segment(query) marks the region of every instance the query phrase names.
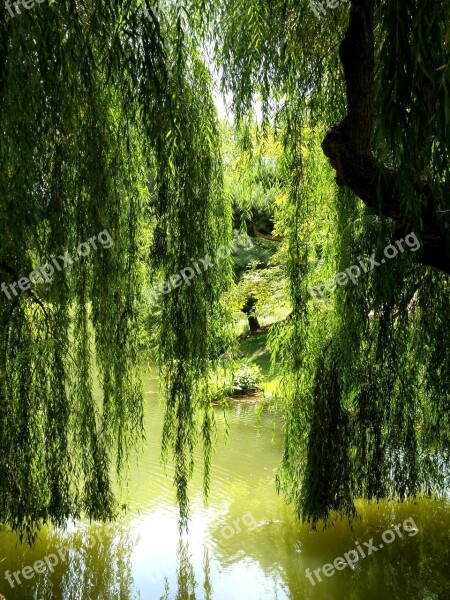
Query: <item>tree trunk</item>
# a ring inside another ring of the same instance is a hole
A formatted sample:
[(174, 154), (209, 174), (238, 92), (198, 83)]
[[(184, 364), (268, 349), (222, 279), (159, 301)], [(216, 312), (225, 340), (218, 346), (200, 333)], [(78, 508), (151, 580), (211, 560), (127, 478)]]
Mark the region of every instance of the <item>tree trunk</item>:
[[(347, 114), (342, 122), (332, 127), (322, 143), (323, 150), (336, 172), (336, 181), (338, 185), (348, 187), (369, 207), (373, 209), (381, 216), (388, 217), (396, 221), (399, 233), (410, 233), (402, 214), (397, 184), (397, 173), (378, 164), (373, 155), (371, 147), (374, 119), (373, 99), (374, 93), (374, 10), (375, 0), (351, 0), (349, 27), (339, 49), (340, 58), (344, 69), (347, 97)], [(423, 227), (421, 232), (422, 252), (418, 259), (422, 264), (432, 266), (450, 274), (450, 235), (443, 226), (443, 222), (436, 215), (434, 208), (434, 198), (430, 186), (424, 184), (422, 188), (417, 190), (419, 196), (423, 198), (421, 216)]]
[(242, 309), (242, 312), (247, 315), (250, 331), (251, 333), (255, 333), (259, 328), (260, 330), (260, 325), (258, 320), (253, 310), (258, 300), (252, 295), (247, 298), (246, 303)]
[(250, 331), (251, 333), (255, 333), (259, 328), (260, 330), (260, 325), (256, 316), (252, 315), (250, 315), (248, 316), (248, 320)]

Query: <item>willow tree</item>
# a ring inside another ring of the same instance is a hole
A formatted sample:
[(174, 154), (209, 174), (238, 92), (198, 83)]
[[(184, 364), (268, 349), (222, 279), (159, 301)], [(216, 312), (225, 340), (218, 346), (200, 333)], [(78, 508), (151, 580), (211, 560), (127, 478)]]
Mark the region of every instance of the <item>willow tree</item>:
[[(449, 2), (438, 3), (427, 0), (354, 0), (326, 8), (318, 18), (309, 1), (232, 0), (222, 3), (218, 16), (221, 34), (219, 54), (224, 71), (224, 88), (233, 94), (235, 114), (242, 129), (251, 121), (252, 102), (258, 95), (266, 119), (274, 119), (284, 142), (289, 193), (277, 228), (287, 235), (293, 312), (288, 323), (279, 330), (273, 344), (283, 366), (286, 430), (285, 452), (277, 481), (301, 518), (316, 523), (337, 513), (354, 516), (356, 497), (374, 500), (441, 494), (448, 487), (450, 382), (450, 343), (448, 302), (450, 287), (450, 216), (449, 153), (450, 125)], [(361, 257), (378, 257), (372, 270), (360, 268), (360, 279), (345, 286), (331, 285), (320, 303), (311, 293), (313, 286), (325, 282), (358, 262)], [(384, 247), (404, 239), (413, 232), (422, 245), (419, 251), (403, 253), (381, 265)]]
[[(0, 267), (6, 291), (0, 298), (0, 522), (29, 539), (44, 522), (63, 526), (68, 518), (113, 519), (117, 509), (111, 481), (113, 468), (123, 474), (129, 451), (143, 439), (143, 404), (139, 368), (139, 308), (149, 262), (155, 282), (168, 277), (228, 240), (230, 218), (220, 191), (222, 175), (216, 112), (210, 91), (210, 76), (199, 56), (198, 44), (181, 5), (170, 3), (160, 14), (133, 1), (89, 0), (36, 5), (11, 19), (3, 9), (0, 16)], [(159, 331), (159, 354), (167, 403), (165, 451), (176, 455), (176, 481), (183, 520), (188, 510), (184, 496), (192, 464), (189, 454), (201, 430), (206, 450), (211, 446), (213, 427), (211, 409), (199, 392), (207, 387), (211, 350), (223, 319), (219, 301), (229, 279), (229, 262), (223, 261), (213, 270), (165, 299)], [(41, 266), (50, 274), (14, 288), (14, 284)], [(100, 382), (101, 397), (94, 396), (95, 374)], [(112, 243), (102, 245), (94, 239), (100, 233)], [(204, 415), (199, 424), (193, 415)]]
[[(354, 498), (401, 497), (443, 491), (448, 470), (449, 274), (448, 138), (449, 134), (448, 1), (353, 0), (328, 9), (319, 21), (307, 0), (162, 0), (144, 9), (134, 0), (73, 0), (67, 5), (41, 3), (10, 18), (3, 10), (0, 17), (0, 264), (5, 285), (13, 284), (34, 270), (106, 230), (114, 245), (97, 248), (47, 279), (0, 300), (0, 522), (29, 537), (44, 521), (62, 525), (69, 517), (112, 518), (117, 510), (111, 484), (111, 469), (124, 470), (128, 450), (142, 438), (142, 398), (139, 376), (139, 304), (148, 263), (153, 281), (159, 285), (228, 241), (231, 216), (222, 188), (219, 136), (211, 92), (211, 77), (202, 58), (212, 50), (223, 73), (223, 87), (233, 94), (236, 122), (245, 135), (255, 95), (259, 95), (267, 123), (271, 118), (283, 141), (288, 190), (277, 228), (285, 237), (293, 312), (275, 345), (284, 359), (286, 448), (278, 481), (302, 518), (316, 521), (338, 511), (354, 515)], [(158, 352), (166, 403), (163, 455), (175, 457), (177, 494), (183, 522), (188, 515), (187, 486), (193, 466), (191, 452), (200, 434), (206, 451), (205, 489), (209, 480), (209, 453), (214, 440), (213, 416), (208, 396), (208, 374), (213, 365), (215, 338), (227, 327), (221, 300), (230, 280), (230, 263), (223, 259), (190, 283), (163, 295), (158, 330)], [(337, 290), (321, 305), (312, 300), (308, 286), (356, 263), (355, 256), (370, 255), (413, 230), (422, 241), (421, 253), (407, 253), (362, 276), (357, 283)], [(94, 363), (98, 372), (102, 398), (93, 397)]]

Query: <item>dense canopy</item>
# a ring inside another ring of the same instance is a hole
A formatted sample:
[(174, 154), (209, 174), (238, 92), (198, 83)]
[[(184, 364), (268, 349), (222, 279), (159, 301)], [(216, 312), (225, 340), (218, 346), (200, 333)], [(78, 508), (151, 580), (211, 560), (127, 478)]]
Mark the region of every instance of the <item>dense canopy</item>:
[[(46, 521), (62, 526), (70, 516), (107, 520), (118, 512), (112, 484), (113, 469), (123, 472), (131, 451), (144, 438), (140, 360), (148, 342), (143, 332), (144, 289), (162, 285), (180, 270), (232, 243), (232, 199), (223, 184), (221, 135), (213, 88), (218, 79), (231, 104), (240, 149), (251, 154), (255, 127), (259, 136), (274, 134), (279, 147), (275, 219), (289, 290), (290, 316), (271, 333), (274, 361), (283, 372), (282, 392), (286, 447), (276, 482), (301, 518), (315, 523), (336, 514), (355, 515), (355, 498), (377, 499), (442, 494), (448, 489), (450, 382), (450, 215), (449, 150), (450, 128), (449, 0), (351, 0), (327, 9), (318, 19), (308, 0), (160, 0), (146, 6), (134, 0), (72, 0), (67, 3), (41, 3), (12, 17), (5, 8), (0, 14), (0, 269), (7, 291), (0, 294), (0, 523), (30, 537)], [(187, 285), (176, 288), (159, 302), (154, 337), (166, 405), (162, 457), (175, 459), (175, 481), (182, 525), (189, 516), (188, 487), (196, 442), (202, 441), (205, 453), (205, 491), (209, 482), (209, 460), (215, 436), (210, 384), (222, 350), (232, 345), (227, 295), (234, 286), (230, 258), (223, 258)], [(53, 261), (62, 256), (71, 257), (62, 269)], [(46, 267), (35, 283), (30, 275), (40, 266)], [(337, 273), (347, 273), (346, 284), (334, 281)], [(263, 115), (256, 126), (255, 108)], [(19, 281), (28, 275), (32, 285)]]

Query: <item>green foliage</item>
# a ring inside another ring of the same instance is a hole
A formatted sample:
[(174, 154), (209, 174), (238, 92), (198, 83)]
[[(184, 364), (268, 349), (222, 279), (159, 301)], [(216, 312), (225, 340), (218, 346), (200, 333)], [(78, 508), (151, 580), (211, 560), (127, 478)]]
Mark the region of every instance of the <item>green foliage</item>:
[(234, 374), (231, 389), (233, 395), (247, 395), (255, 392), (259, 390), (259, 384), (262, 376), (259, 367), (256, 365), (249, 365), (245, 364)]
[(284, 309), (286, 313), (290, 310), (287, 299), (287, 282), (281, 265), (274, 265), (270, 264), (267, 268), (258, 268), (257, 263), (252, 263), (249, 268), (244, 274), (236, 289), (233, 300), (233, 304), (236, 310), (242, 309), (249, 297), (255, 298), (256, 304), (253, 313), (258, 317), (268, 317)]
[[(117, 23), (111, 7), (98, 9), (91, 2), (89, 7), (50, 5), (0, 25), (1, 52), (0, 61), (0, 128), (3, 136), (0, 151), (0, 219), (2, 235), (0, 251), (2, 278), (9, 284), (48, 261), (52, 255), (73, 254), (78, 244), (106, 229), (115, 243), (111, 249), (100, 248), (76, 262), (73, 268), (55, 272), (50, 284), (39, 284), (9, 301), (3, 294), (0, 303), (1, 336), (0, 341), (0, 438), (3, 446), (0, 461), (0, 521), (30, 539), (37, 527), (48, 521), (63, 526), (68, 518), (83, 514), (92, 519), (111, 519), (116, 511), (111, 482), (111, 468), (115, 460), (118, 471), (122, 471), (128, 450), (142, 439), (142, 400), (136, 335), (137, 323), (136, 306), (140, 301), (141, 287), (139, 263), (141, 256), (142, 209), (145, 197), (144, 151), (138, 123), (130, 123), (120, 93), (108, 80), (108, 49), (92, 37), (92, 29), (97, 29), (99, 14), (111, 25), (106, 33), (103, 23), (98, 30), (111, 40), (113, 24)], [(100, 404), (93, 394), (93, 365), (94, 353), (104, 396)]]
[(233, 267), (236, 277), (240, 280), (245, 275), (246, 271), (254, 266), (256, 268), (265, 268), (272, 258), (277, 248), (274, 243), (257, 238), (253, 238), (251, 238), (252, 247), (238, 247), (237, 251), (234, 255)]
[(256, 127), (252, 127), (250, 133), (251, 147), (241, 150), (236, 129), (225, 123), (222, 127), (225, 166), (224, 179), (225, 192), (234, 209), (234, 222), (239, 227), (244, 222), (247, 229), (253, 235), (251, 248), (238, 251), (234, 257), (234, 271), (239, 281), (232, 298), (232, 305), (235, 311), (242, 310), (250, 296), (256, 300), (255, 314), (264, 317), (273, 313), (275, 309), (283, 309), (287, 312), (286, 291), (287, 281), (280, 263), (279, 253), (280, 245), (277, 241), (269, 240), (257, 236), (255, 232), (265, 232), (269, 236), (277, 233), (275, 225), (278, 207), (283, 200), (283, 172), (280, 166), (282, 162), (282, 148), (279, 140), (275, 138), (273, 128), (267, 125), (267, 136), (260, 135)]
[[(174, 105), (176, 128), (163, 132), (161, 142), (168, 145), (169, 161), (159, 160), (158, 180), (161, 184), (153, 209), (156, 223), (151, 252), (151, 259), (162, 281), (166, 281), (181, 268), (192, 266), (193, 259), (206, 256), (215, 257), (219, 245), (231, 245), (231, 211), (222, 194), (222, 167), (215, 109), (209, 94), (209, 75), (198, 59), (191, 66), (191, 72), (197, 76), (192, 83), (186, 82), (179, 91)], [(167, 460), (170, 450), (175, 461), (175, 481), (182, 525), (188, 517), (187, 484), (193, 470), (193, 451), (200, 429), (205, 452), (205, 492), (209, 485), (210, 454), (214, 432), (214, 415), (210, 400), (209, 377), (213, 364), (211, 358), (216, 355), (216, 339), (222, 334), (227, 337), (227, 310), (221, 298), (231, 283), (231, 258), (217, 261), (206, 271), (195, 277), (190, 284), (181, 286), (163, 298), (158, 329), (158, 357), (166, 401), (166, 411), (163, 433), (163, 459)], [(201, 415), (201, 424), (196, 423), (197, 415)]]
[[(448, 299), (449, 281), (447, 275), (415, 265), (412, 254), (402, 255), (333, 293), (324, 304), (313, 301), (307, 287), (328, 280), (333, 274), (357, 263), (358, 256), (380, 255), (386, 245), (402, 237), (388, 220), (380, 219), (347, 192), (335, 188), (319, 145), (331, 124), (339, 122), (345, 114), (344, 83), (337, 50), (345, 30), (347, 15), (345, 6), (328, 12), (318, 23), (306, 1), (278, 2), (227, 2), (221, 18), (221, 58), (224, 69), (224, 87), (231, 92), (240, 129), (252, 124), (252, 103), (259, 94), (266, 122), (273, 122), (282, 140), (287, 196), (278, 213), (277, 228), (287, 236), (282, 253), (289, 277), (292, 312), (289, 319), (271, 332), (273, 355), (283, 371), (283, 392), (287, 442), (277, 484), (294, 503), (298, 516), (309, 521), (327, 520), (336, 511), (351, 517), (354, 513), (353, 498), (406, 498), (420, 493), (441, 494), (447, 489), (449, 452), (448, 390), (450, 369), (448, 312), (442, 308)], [(398, 169), (398, 182), (405, 224), (420, 237), (422, 226), (419, 216), (422, 199), (414, 191), (418, 182), (433, 189), (436, 209), (443, 230), (448, 229), (449, 205), (448, 129), (449, 125), (448, 36), (449, 3), (388, 1), (381, 3), (376, 16), (376, 134), (373, 151), (389, 167)]]
[[(0, 227), (0, 264), (5, 282), (16, 281), (52, 256), (63, 254), (106, 228), (115, 242), (111, 250), (101, 249), (76, 262), (70, 270), (57, 271), (49, 284), (37, 285), (9, 301), (2, 293), (0, 301), (0, 438), (2, 446), (0, 461), (0, 522), (32, 540), (35, 530), (47, 522), (63, 526), (69, 518), (111, 519), (117, 511), (111, 483), (113, 462), (121, 473), (126, 465), (128, 452), (143, 439), (140, 373), (140, 309), (144, 269), (150, 239), (152, 270), (156, 276), (175, 273), (193, 258), (210, 252), (229, 239), (231, 217), (221, 195), (221, 165), (215, 109), (211, 100), (209, 75), (201, 61), (183, 5), (172, 4), (148, 19), (139, 4), (131, 1), (94, 1), (44, 5), (11, 21), (2, 14), (0, 24)], [(202, 435), (207, 452), (211, 447), (212, 415), (205, 392), (211, 345), (225, 317), (218, 301), (230, 278), (230, 264), (225, 260), (193, 284), (168, 298), (160, 314), (158, 348), (168, 406), (163, 445), (177, 454), (176, 482), (183, 520), (187, 513), (185, 497), (194, 432), (194, 406), (203, 410)], [(93, 395), (94, 361), (102, 390), (101, 399)]]
[(231, 398), (237, 398), (254, 394), (260, 390), (260, 384), (264, 378), (260, 367), (256, 364), (248, 364), (243, 361), (236, 365), (231, 377), (227, 377), (218, 385), (213, 393), (213, 398), (216, 403), (229, 404)]
[[(63, 525), (69, 517), (113, 518), (116, 509), (111, 483), (112, 466), (123, 472), (129, 450), (143, 438), (139, 361), (142, 284), (149, 269), (152, 282), (163, 281), (230, 240), (233, 202), (247, 218), (255, 208), (261, 219), (275, 219), (277, 232), (285, 238), (272, 267), (280, 282), (287, 276), (291, 316), (271, 333), (274, 357), (282, 369), (286, 446), (278, 481), (300, 517), (315, 522), (337, 512), (354, 515), (353, 498), (405, 498), (419, 493), (442, 494), (448, 484), (450, 342), (448, 305), (449, 277), (416, 264), (408, 252), (361, 277), (357, 284), (337, 289), (322, 305), (313, 301), (307, 288), (356, 263), (358, 256), (377, 254), (398, 235), (392, 223), (373, 214), (349, 193), (336, 188), (319, 144), (330, 126), (345, 115), (345, 85), (337, 49), (347, 26), (348, 10), (344, 4), (317, 20), (307, 0), (194, 0), (160, 1), (148, 17), (134, 0), (93, 0), (46, 4), (12, 19), (0, 16), (0, 268), (7, 283), (20, 279), (54, 254), (60, 255), (107, 228), (115, 246), (101, 249), (11, 300), (0, 296), (0, 370), (0, 522), (29, 538), (43, 522)], [(449, 230), (449, 2), (385, 0), (376, 11), (376, 133), (373, 152), (387, 167), (397, 169), (404, 223), (420, 237), (422, 196), (414, 191), (419, 183), (431, 191), (442, 231)], [(193, 447), (200, 437), (205, 450), (205, 491), (209, 482), (210, 453), (214, 440), (210, 376), (218, 357), (217, 339), (228, 346), (230, 321), (224, 295), (232, 285), (230, 258), (219, 262), (190, 283), (165, 295), (155, 316), (155, 341), (166, 405), (162, 456), (175, 458), (175, 480), (182, 525), (189, 515), (187, 485), (193, 468)], [(223, 73), (222, 88), (232, 94), (237, 140), (225, 139), (227, 177), (224, 194), (219, 126), (211, 95), (212, 81), (203, 59), (212, 50)], [(250, 269), (243, 281), (250, 291), (268, 289), (267, 275)], [(253, 107), (258, 97), (263, 113), (262, 127), (255, 127)], [(93, 396), (93, 381), (98, 374), (102, 397)]]
[(450, 142), (450, 72), (448, 62), (450, 41), (449, 32), (449, 19), (450, 3), (446, 0), (438, 6), (431, 0), (419, 2), (407, 2), (400, 0), (393, 0), (380, 6), (380, 23), (382, 39), (380, 46), (380, 59), (385, 67), (380, 74), (378, 100), (380, 115), (378, 126), (380, 137), (387, 140), (389, 146), (382, 149), (385, 160), (390, 160), (395, 167), (399, 169), (403, 194), (403, 210), (412, 222), (417, 222), (421, 198), (415, 197), (415, 184), (426, 181), (432, 184), (437, 211), (441, 211), (442, 228), (450, 229), (450, 219), (445, 213), (448, 201), (448, 186), (439, 191), (443, 183), (448, 183), (449, 146)]

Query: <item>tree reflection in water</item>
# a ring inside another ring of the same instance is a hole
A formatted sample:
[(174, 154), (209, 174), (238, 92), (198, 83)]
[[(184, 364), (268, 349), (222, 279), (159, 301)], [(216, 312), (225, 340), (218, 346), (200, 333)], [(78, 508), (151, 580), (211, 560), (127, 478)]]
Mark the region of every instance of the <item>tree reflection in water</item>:
[[(238, 598), (241, 590), (236, 578), (244, 572), (253, 574), (246, 589), (252, 597), (300, 600), (362, 600), (378, 600), (385, 597), (394, 600), (442, 600), (450, 598), (448, 533), (450, 522), (448, 504), (444, 502), (421, 501), (400, 507), (394, 503), (365, 509), (362, 520), (354, 523), (351, 530), (346, 523), (337, 523), (334, 528), (313, 532), (302, 526), (275, 522), (260, 527), (252, 532), (252, 539), (243, 537), (238, 552), (229, 539), (225, 545), (214, 544), (214, 536), (208, 540), (209, 551), (196, 543), (191, 552), (188, 541), (179, 539), (174, 553), (156, 563), (150, 572), (145, 546), (135, 552), (144, 558), (144, 569), (138, 569), (139, 560), (132, 554), (139, 543), (139, 532), (128, 523), (114, 524), (109, 535), (103, 526), (79, 526), (75, 533), (44, 533), (35, 548), (16, 546), (12, 535), (5, 534), (0, 537), (0, 555), (7, 554), (1, 563), (0, 591), (7, 600), (221, 600), (226, 589), (230, 598)], [(306, 566), (313, 569), (332, 561), (359, 542), (373, 539), (379, 545), (382, 532), (412, 515), (419, 531), (414, 537), (406, 535), (356, 564), (354, 569), (346, 568), (312, 587), (304, 574)], [(71, 549), (68, 559), (55, 566), (53, 573), (38, 574), (12, 589), (5, 585), (3, 571), (20, 569), (42, 559), (63, 546)], [(282, 554), (282, 545), (289, 547), (289, 561), (282, 564), (276, 559)], [(145, 581), (158, 588), (146, 587)], [(141, 578), (138, 585), (133, 576)]]
[[(159, 600), (197, 600), (195, 589), (198, 587), (195, 577), (194, 570), (189, 552), (189, 544), (180, 539), (177, 551), (177, 588), (174, 596), (170, 596), (170, 586), (167, 577), (165, 580), (165, 594)], [(213, 600), (209, 552), (207, 548), (204, 549), (203, 570), (204, 577), (203, 592), (199, 597), (205, 600)]]
[[(72, 549), (67, 561), (57, 566), (53, 574), (40, 576), (38, 585), (36, 585), (34, 598), (44, 599), (85, 600), (134, 600), (140, 598), (140, 593), (136, 591), (132, 574), (132, 565), (131, 558), (133, 549), (136, 542), (132, 537), (130, 529), (127, 525), (116, 524), (110, 534), (106, 526), (96, 527), (92, 526), (84, 530), (77, 530), (63, 545)], [(55, 547), (61, 546), (61, 538), (48, 546)]]
[[(0, 541), (0, 552), (7, 554), (2, 564), (0, 590), (7, 600), (134, 600), (141, 597), (135, 588), (132, 572), (131, 556), (135, 543), (129, 526), (123, 523), (116, 523), (109, 525), (93, 525), (89, 527), (80, 524), (74, 533), (42, 530), (34, 547), (19, 544), (13, 534), (4, 534)], [(16, 584), (12, 589), (4, 580), (4, 571), (9, 570), (13, 572), (40, 561), (51, 554), (58, 555), (58, 549), (66, 549), (65, 560), (60, 560), (53, 568), (53, 573), (46, 569), (43, 573), (35, 573), (30, 580), (20, 576), (21, 584)]]

